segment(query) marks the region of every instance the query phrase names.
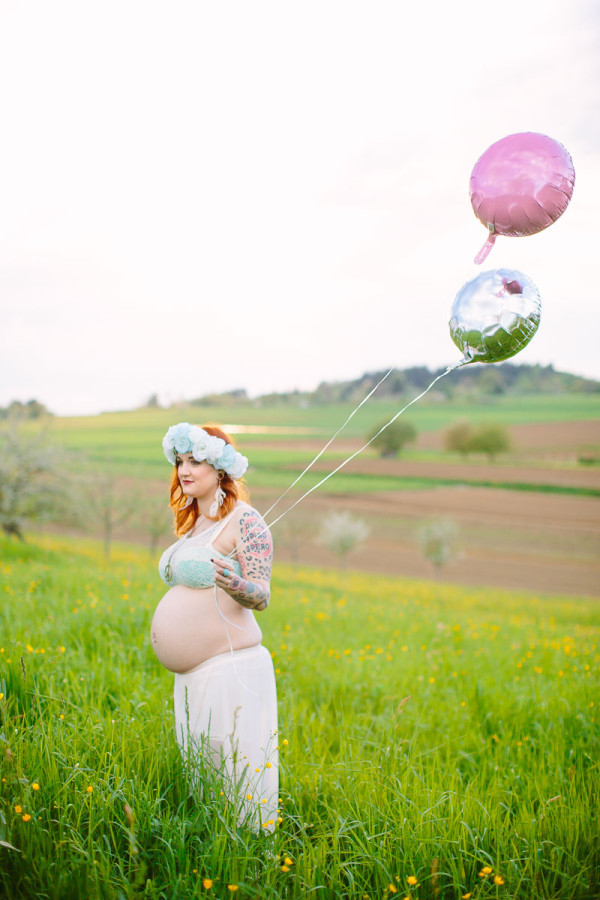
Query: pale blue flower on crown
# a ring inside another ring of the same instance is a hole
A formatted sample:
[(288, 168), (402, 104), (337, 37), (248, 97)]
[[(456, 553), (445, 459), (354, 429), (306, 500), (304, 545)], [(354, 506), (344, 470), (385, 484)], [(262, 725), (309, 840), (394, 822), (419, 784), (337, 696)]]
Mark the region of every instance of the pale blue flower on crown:
[(235, 448), (230, 444), (226, 444), (219, 458), (214, 462), (215, 468), (224, 470), (225, 471), (232, 467), (235, 462), (236, 454)]

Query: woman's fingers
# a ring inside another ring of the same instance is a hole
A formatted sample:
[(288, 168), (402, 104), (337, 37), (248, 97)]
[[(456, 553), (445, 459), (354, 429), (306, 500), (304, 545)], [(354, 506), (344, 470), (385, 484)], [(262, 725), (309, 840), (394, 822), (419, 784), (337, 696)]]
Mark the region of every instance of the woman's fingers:
[(233, 573), (227, 560), (222, 558), (215, 558), (211, 560), (215, 567), (215, 582), (221, 586), (228, 585)]

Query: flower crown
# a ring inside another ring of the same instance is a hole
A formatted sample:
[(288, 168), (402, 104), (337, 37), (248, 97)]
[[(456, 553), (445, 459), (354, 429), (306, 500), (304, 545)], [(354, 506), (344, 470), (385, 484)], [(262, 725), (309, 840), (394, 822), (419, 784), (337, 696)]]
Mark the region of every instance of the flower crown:
[(163, 440), (162, 444), (166, 458), (175, 466), (176, 454), (190, 452), (197, 461), (205, 461), (218, 470), (222, 470), (233, 479), (242, 478), (248, 467), (248, 459), (237, 451), (232, 445), (219, 437), (211, 435), (206, 431), (198, 426), (187, 423), (179, 423), (169, 428)]

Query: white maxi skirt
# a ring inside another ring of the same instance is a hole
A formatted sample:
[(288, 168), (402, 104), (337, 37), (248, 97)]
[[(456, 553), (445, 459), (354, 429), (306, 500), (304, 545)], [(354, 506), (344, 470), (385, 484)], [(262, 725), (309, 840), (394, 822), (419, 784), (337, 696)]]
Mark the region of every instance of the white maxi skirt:
[(194, 787), (201, 787), (194, 775), (194, 758), (210, 761), (222, 776), (224, 793), (237, 810), (238, 823), (263, 831), (273, 831), (278, 815), (278, 738), (276, 685), (271, 655), (263, 645), (257, 645), (250, 648), (220, 654), (207, 660), (188, 672), (175, 675), (174, 702), (177, 741), (191, 770), (191, 779)]

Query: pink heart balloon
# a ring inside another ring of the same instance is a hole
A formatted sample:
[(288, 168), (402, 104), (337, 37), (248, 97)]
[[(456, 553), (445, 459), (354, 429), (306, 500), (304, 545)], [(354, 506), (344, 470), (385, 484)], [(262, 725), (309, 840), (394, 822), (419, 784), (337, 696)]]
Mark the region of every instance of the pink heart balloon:
[(474, 260), (476, 264), (482, 263), (490, 251), (498, 234), (510, 236), (524, 236), (537, 233), (552, 224), (566, 209), (573, 192), (575, 173), (571, 157), (563, 145), (545, 135), (534, 133), (518, 133), (506, 137), (491, 145), (478, 160), (473, 169), (470, 181), (471, 203), (476, 215), (489, 231), (488, 239)]

